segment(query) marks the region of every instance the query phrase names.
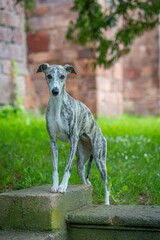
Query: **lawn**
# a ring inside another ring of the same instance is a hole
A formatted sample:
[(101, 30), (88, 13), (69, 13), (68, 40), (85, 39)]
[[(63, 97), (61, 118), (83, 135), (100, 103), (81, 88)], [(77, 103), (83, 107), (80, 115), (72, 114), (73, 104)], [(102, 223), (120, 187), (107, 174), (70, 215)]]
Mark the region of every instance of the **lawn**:
[[(108, 159), (107, 163), (108, 173), (108, 177), (111, 193), (111, 204), (133, 204), (156, 205), (160, 205), (160, 117), (141, 117), (124, 116), (115, 118), (101, 118), (96, 120), (99, 124), (108, 143)], [(11, 111), (1, 111), (0, 116), (0, 192), (16, 189), (19, 189), (47, 183), (52, 184), (52, 164), (49, 137), (46, 130), (44, 116), (39, 116), (31, 115), (21, 112), (17, 114)], [(103, 184), (99, 173), (94, 164), (93, 165), (90, 177), (90, 181), (92, 182), (94, 191), (93, 197), (95, 203), (102, 203), (104, 198), (103, 191)], [(61, 178), (65, 167), (69, 150), (69, 145), (59, 142), (59, 171)], [(81, 182), (77, 174), (76, 160), (73, 166), (72, 173), (69, 184), (79, 184)]]

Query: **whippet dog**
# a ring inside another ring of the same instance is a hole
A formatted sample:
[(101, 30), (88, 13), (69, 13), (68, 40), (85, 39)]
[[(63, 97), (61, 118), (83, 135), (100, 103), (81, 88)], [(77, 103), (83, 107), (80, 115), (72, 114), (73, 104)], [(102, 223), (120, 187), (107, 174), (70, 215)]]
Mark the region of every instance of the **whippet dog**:
[[(46, 116), (46, 123), (51, 142), (53, 165), (53, 185), (51, 189), (51, 192), (65, 193), (67, 189), (74, 157), (75, 155), (77, 156), (78, 172), (82, 180), (83, 184), (90, 184), (89, 179), (88, 179), (93, 159), (94, 159), (98, 169), (104, 182), (105, 188), (105, 204), (109, 206), (109, 190), (107, 182), (106, 161), (106, 141), (99, 127), (94, 120), (93, 116), (91, 112), (83, 103), (72, 98), (66, 91), (66, 80), (69, 73), (77, 74), (73, 66), (66, 64), (65, 66), (57, 65), (51, 65), (44, 63), (39, 66), (37, 72), (43, 72), (45, 75), (47, 83), (49, 88), (50, 98), (47, 109)], [(62, 141), (70, 143), (70, 152), (68, 162), (66, 166), (63, 178), (61, 183), (59, 186), (58, 163), (58, 149), (56, 140), (57, 138)], [(85, 165), (88, 160), (88, 167), (85, 173)]]

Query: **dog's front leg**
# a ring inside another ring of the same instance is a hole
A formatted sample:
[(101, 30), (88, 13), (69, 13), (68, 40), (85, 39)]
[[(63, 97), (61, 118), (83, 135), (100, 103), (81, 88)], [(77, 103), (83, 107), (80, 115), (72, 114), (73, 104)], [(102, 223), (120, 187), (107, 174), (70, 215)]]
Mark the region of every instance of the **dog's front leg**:
[(59, 181), (58, 168), (58, 149), (57, 144), (55, 139), (52, 139), (51, 142), (52, 154), (53, 170), (52, 176), (53, 178), (53, 186), (51, 188), (51, 192), (58, 192)]
[(71, 174), (71, 170), (73, 162), (74, 157), (77, 149), (78, 139), (77, 137), (72, 137), (71, 141), (70, 142), (70, 153), (67, 165), (65, 169), (65, 172), (61, 183), (58, 189), (59, 192), (62, 193), (66, 192), (68, 186), (68, 182)]

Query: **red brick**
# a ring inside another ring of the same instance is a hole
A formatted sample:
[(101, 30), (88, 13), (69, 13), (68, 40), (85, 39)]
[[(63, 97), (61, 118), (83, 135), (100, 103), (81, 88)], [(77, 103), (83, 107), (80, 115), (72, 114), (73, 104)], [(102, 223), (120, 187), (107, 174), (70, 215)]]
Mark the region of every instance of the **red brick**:
[(39, 52), (48, 51), (49, 47), (49, 36), (48, 31), (43, 31), (39, 32), (33, 33), (28, 33), (27, 36), (27, 40), (28, 48), (29, 52)]

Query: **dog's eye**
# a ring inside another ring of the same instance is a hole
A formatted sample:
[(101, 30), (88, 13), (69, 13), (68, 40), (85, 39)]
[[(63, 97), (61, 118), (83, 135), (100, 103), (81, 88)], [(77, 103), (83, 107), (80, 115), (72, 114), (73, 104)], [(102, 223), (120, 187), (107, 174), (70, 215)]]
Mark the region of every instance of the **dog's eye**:
[(52, 75), (48, 74), (50, 75), (47, 75), (48, 80), (49, 79), (52, 79)]
[(63, 80), (65, 77), (64, 75), (60, 75), (59, 78)]

